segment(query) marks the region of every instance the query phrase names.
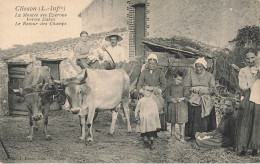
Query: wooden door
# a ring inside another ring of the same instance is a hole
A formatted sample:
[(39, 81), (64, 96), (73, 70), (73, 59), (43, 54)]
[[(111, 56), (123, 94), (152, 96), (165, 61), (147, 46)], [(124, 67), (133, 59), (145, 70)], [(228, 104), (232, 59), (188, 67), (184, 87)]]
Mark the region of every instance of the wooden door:
[[(10, 66), (8, 67), (9, 81), (8, 87), (14, 89), (18, 89), (22, 87), (22, 84), (26, 76), (26, 69), (27, 65), (13, 65), (15, 66)], [(9, 102), (9, 110), (11, 115), (15, 114), (26, 115), (28, 114), (27, 108), (24, 102), (24, 98), (15, 94), (11, 93), (10, 92), (8, 96)]]
[(60, 61), (42, 61), (42, 66), (47, 66), (49, 67), (51, 72), (50, 72), (52, 76), (55, 80), (59, 80), (60, 78), (60, 74), (59, 67)]
[(138, 56), (143, 56), (144, 54), (144, 50), (142, 48), (142, 40), (145, 36), (145, 6), (144, 4), (140, 4), (135, 6), (135, 55)]

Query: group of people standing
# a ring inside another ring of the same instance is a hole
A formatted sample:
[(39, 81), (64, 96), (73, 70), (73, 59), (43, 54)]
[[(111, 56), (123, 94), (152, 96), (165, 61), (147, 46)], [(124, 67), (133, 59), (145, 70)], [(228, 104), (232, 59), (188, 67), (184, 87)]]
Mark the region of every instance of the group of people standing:
[[(158, 57), (154, 54), (149, 54), (147, 61), (147, 67), (141, 73), (137, 87), (137, 91), (140, 93), (144, 93), (144, 98), (140, 99), (135, 110), (136, 119), (140, 119), (140, 127), (141, 135), (143, 138), (145, 144), (150, 143), (148, 147), (152, 148), (153, 138), (156, 137), (156, 133), (163, 123), (162, 117), (159, 117), (161, 112), (165, 111), (166, 119), (165, 121), (171, 125), (171, 132), (170, 137), (178, 140), (183, 143), (187, 139), (195, 139), (196, 132), (206, 132), (215, 129), (210, 127), (215, 120), (211, 119), (213, 104), (211, 99), (211, 95), (218, 95), (215, 85), (214, 75), (206, 71), (207, 63), (204, 58), (198, 58), (194, 65), (194, 71), (187, 75), (184, 72), (177, 69), (172, 72), (168, 81), (168, 83), (162, 70), (157, 67), (158, 63)], [(150, 115), (153, 109), (151, 101), (153, 99), (146, 99), (152, 96), (157, 105), (157, 110), (158, 116)], [(180, 134), (175, 130), (176, 124), (179, 126)], [(152, 91), (154, 96), (147, 94), (148, 91)], [(186, 76), (188, 80), (184, 80), (185, 76)], [(146, 141), (148, 137), (151, 141)], [(161, 109), (166, 107), (166, 110)]]
[[(216, 121), (214, 117), (214, 105), (211, 96), (214, 95), (218, 97), (220, 96), (216, 89), (214, 76), (210, 73), (206, 71), (207, 63), (204, 58), (198, 58), (194, 64), (194, 70), (190, 74), (186, 75), (187, 80), (183, 83), (184, 74), (178, 70), (174, 71), (168, 84), (167, 84), (163, 73), (158, 70), (153, 65), (159, 62), (153, 53), (148, 58), (148, 66), (146, 70), (141, 73), (140, 80), (138, 84), (138, 88), (144, 88), (144, 92), (151, 91), (151, 85), (156, 92), (164, 93), (163, 94), (166, 106), (166, 121), (171, 124), (171, 136), (185, 143), (185, 139), (195, 140), (194, 148), (205, 150), (222, 147), (233, 147), (237, 154), (242, 156), (245, 155), (248, 149), (252, 150), (251, 156), (257, 156), (257, 151), (260, 147), (260, 111), (259, 107), (260, 101), (259, 91), (260, 75), (260, 55), (255, 50), (249, 49), (245, 53), (246, 66), (240, 70), (238, 78), (240, 88), (243, 92), (237, 116), (234, 115), (234, 110), (236, 103), (234, 99), (230, 98), (226, 99), (223, 109), (223, 115), (218, 126), (216, 128)], [(158, 130), (158, 116), (154, 117), (154, 122), (143, 121), (141, 133), (145, 136), (146, 132), (148, 131), (147, 138), (151, 137), (150, 127), (148, 126), (154, 125), (153, 131)], [(151, 105), (146, 107), (141, 108), (143, 101), (139, 101), (137, 106), (136, 113), (138, 117), (137, 111), (145, 110), (148, 114), (151, 109)], [(175, 124), (179, 124), (180, 136), (177, 135), (175, 128)], [(147, 115), (148, 120), (152, 120), (150, 115)]]
[[(248, 149), (252, 149), (252, 156), (257, 155), (257, 151), (260, 147), (260, 114), (259, 103), (260, 99), (257, 90), (259, 91), (259, 80), (260, 75), (259, 70), (259, 55), (253, 50), (249, 49), (245, 54), (245, 58), (247, 66), (239, 71), (239, 86), (244, 93), (244, 97), (239, 106), (237, 119), (233, 115), (235, 104), (234, 99), (227, 99), (223, 110), (224, 114), (218, 126), (216, 124), (214, 107), (214, 103), (211, 96), (216, 95), (218, 98), (219, 94), (216, 88), (214, 76), (210, 73), (206, 71), (207, 67), (207, 61), (203, 58), (198, 58), (194, 64), (194, 69), (188, 74), (177, 69), (171, 73), (170, 78), (167, 83), (164, 72), (158, 67), (158, 57), (154, 54), (150, 54), (147, 59), (145, 66), (140, 75), (135, 92), (140, 96), (135, 111), (135, 115), (138, 129), (145, 145), (153, 149), (154, 138), (158, 137), (157, 134), (161, 129), (165, 129), (166, 122), (171, 125), (171, 133), (169, 137), (184, 142), (187, 140), (196, 140), (195, 148), (206, 150), (221, 147), (234, 147), (236, 152), (240, 155), (245, 155)], [(123, 39), (118, 35), (113, 34), (106, 37), (105, 40), (111, 43), (110, 47), (99, 49), (92, 49), (87, 43), (88, 33), (83, 31), (80, 35), (82, 40), (75, 46), (74, 50), (78, 65), (82, 68), (89, 67), (103, 69), (113, 69), (122, 63), (127, 63), (129, 60), (124, 49), (117, 43)], [(175, 131), (176, 123), (179, 127), (179, 132)], [(102, 54), (105, 51), (107, 55)]]

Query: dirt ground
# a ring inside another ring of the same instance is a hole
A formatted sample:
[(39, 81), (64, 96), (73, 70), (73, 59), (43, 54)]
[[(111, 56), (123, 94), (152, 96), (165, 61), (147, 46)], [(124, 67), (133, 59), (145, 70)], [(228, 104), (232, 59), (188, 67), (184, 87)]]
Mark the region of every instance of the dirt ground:
[[(23, 162), (39, 162), (44, 163), (48, 162), (75, 163), (166, 163), (195, 163), (200, 162), (215, 163), (222, 162), (226, 163), (230, 162), (234, 163), (239, 162), (243, 163), (256, 162), (260, 162), (260, 156), (256, 157), (251, 157), (249, 154), (245, 157), (236, 156), (230, 149), (218, 149), (206, 152), (202, 152), (194, 149), (191, 146), (191, 141), (183, 144), (177, 141), (167, 139), (167, 132), (159, 132), (159, 138), (155, 140), (155, 150), (151, 150), (145, 147), (139, 139), (141, 134), (133, 132), (131, 135), (127, 135), (126, 124), (119, 114), (115, 129), (115, 136), (109, 136), (108, 133), (111, 121), (111, 111), (100, 112), (94, 124), (94, 142), (88, 146), (83, 142), (79, 142), (80, 129), (78, 116), (72, 114), (66, 111), (51, 111), (49, 119), (49, 131), (53, 139), (49, 141), (44, 140), (43, 126), (41, 125), (38, 131), (35, 132), (34, 142), (25, 141), (29, 131), (28, 117), (24, 116), (15, 117), (13, 116), (5, 116), (0, 118), (0, 136), (4, 143), (12, 159), (7, 159), (4, 153), (2, 146), (0, 144), (0, 162), (8, 163)], [(133, 130), (136, 124), (132, 123)], [(133, 113), (131, 113), (132, 119), (133, 117)]]

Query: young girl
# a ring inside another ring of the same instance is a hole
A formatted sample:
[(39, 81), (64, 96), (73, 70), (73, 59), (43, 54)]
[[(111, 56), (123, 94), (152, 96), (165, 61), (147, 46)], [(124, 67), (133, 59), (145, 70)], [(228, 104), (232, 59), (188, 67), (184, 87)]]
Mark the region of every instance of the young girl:
[(167, 113), (166, 118), (168, 123), (171, 123), (171, 137), (174, 136), (177, 140), (178, 137), (175, 130), (175, 124), (179, 124), (180, 134), (180, 140), (181, 142), (185, 142), (184, 137), (185, 137), (184, 132), (185, 128), (185, 124), (188, 120), (188, 107), (186, 101), (188, 100), (189, 92), (187, 88), (183, 85), (182, 81), (184, 76), (182, 72), (178, 71), (176, 71), (173, 75), (173, 82), (168, 85), (166, 89), (165, 95), (165, 99), (168, 104)]
[(141, 136), (145, 137), (144, 138), (144, 144), (148, 144), (151, 150), (152, 148), (153, 150), (153, 138), (155, 137), (157, 129), (160, 129), (161, 127), (159, 116), (158, 109), (157, 105), (152, 96), (153, 92), (153, 87), (149, 86), (145, 86), (144, 89), (143, 95), (144, 95), (138, 102), (135, 111), (135, 117), (138, 122), (139, 125), (140, 123), (140, 128)]

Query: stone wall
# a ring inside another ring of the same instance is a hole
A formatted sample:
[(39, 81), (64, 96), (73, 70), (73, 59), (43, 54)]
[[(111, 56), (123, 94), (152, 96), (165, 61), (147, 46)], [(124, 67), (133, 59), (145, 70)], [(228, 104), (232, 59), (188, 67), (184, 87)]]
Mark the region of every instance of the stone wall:
[(80, 14), (82, 21), (82, 30), (85, 30), (89, 32), (89, 34), (105, 32), (105, 31), (109, 31), (114, 29), (119, 28), (127, 27), (127, 19), (126, 14), (127, 16), (126, 0), (94, 0), (90, 5), (83, 10)]
[(8, 96), (8, 68), (6, 63), (2, 62), (0, 62), (0, 118), (3, 115), (8, 115), (9, 113)]
[(149, 4), (147, 18), (148, 16), (149, 20), (147, 20), (148, 32), (148, 37), (157, 38), (169, 38), (175, 35), (183, 36), (200, 41), (207, 44), (215, 46), (222, 47), (228, 44), (228, 41), (232, 40), (236, 36), (238, 29), (240, 29), (247, 25), (255, 25), (260, 26), (260, 0), (159, 0), (148, 0)]

